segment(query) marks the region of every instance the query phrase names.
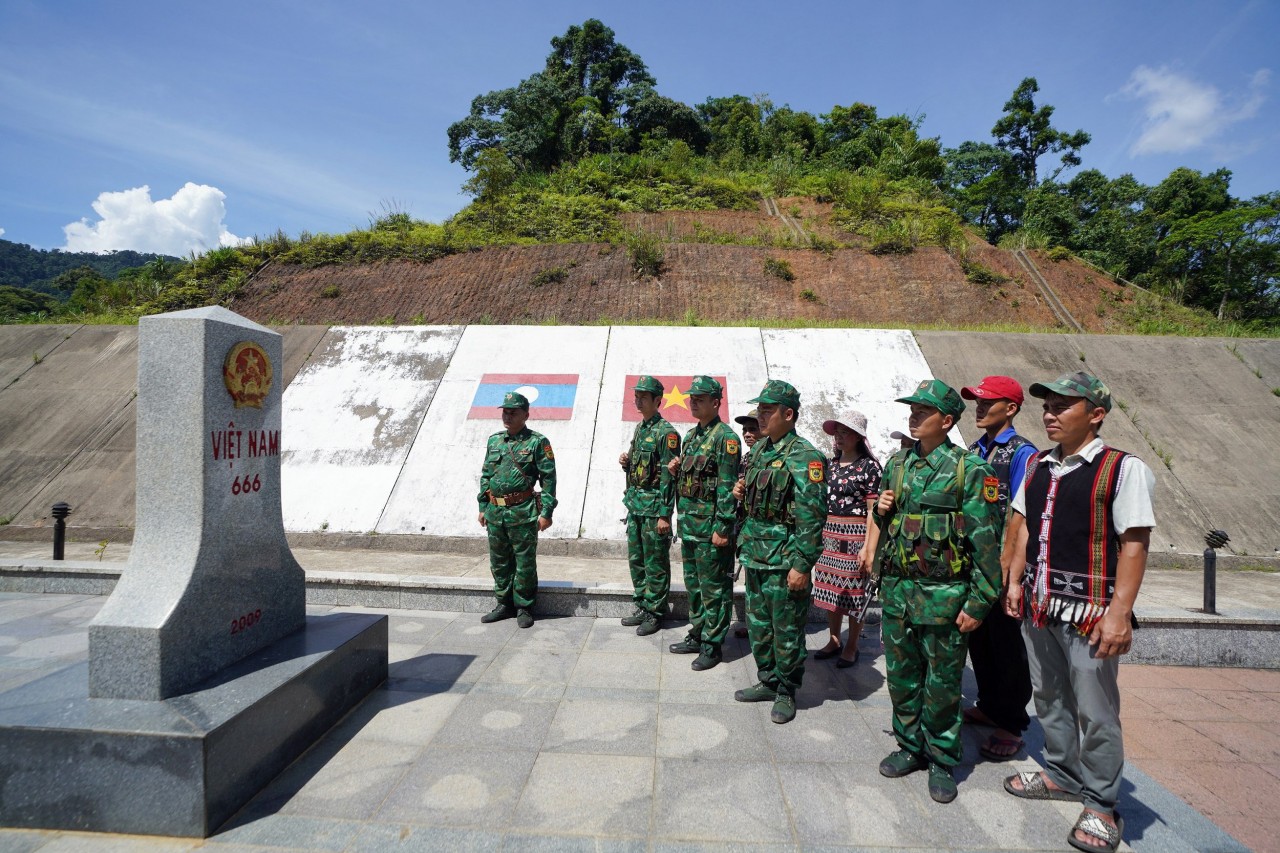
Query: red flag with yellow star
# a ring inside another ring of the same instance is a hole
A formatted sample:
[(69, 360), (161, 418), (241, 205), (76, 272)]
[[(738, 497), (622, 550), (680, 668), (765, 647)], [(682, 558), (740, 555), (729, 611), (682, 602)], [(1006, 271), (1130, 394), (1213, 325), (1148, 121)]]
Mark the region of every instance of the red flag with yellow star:
[[(690, 410), (688, 389), (692, 383), (693, 375), (674, 376), (650, 374), (661, 382), (665, 390), (660, 403), (659, 412), (669, 423), (694, 423), (698, 422)], [(640, 374), (626, 375), (623, 398), (622, 420), (635, 422), (641, 419), (640, 414), (634, 405), (633, 398), (634, 394), (633, 387), (640, 378)], [(729, 391), (726, 377), (722, 375), (712, 375), (724, 388), (719, 413), (721, 420), (728, 421), (728, 397)]]

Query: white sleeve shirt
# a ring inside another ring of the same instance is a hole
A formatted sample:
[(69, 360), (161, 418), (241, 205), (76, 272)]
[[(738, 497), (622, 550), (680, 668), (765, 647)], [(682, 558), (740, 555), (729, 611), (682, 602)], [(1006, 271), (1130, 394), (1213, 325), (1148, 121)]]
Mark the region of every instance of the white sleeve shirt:
[[(1148, 465), (1135, 455), (1127, 454), (1122, 460), (1115, 494), (1112, 505), (1112, 523), (1117, 534), (1136, 528), (1156, 528), (1153, 501), (1156, 477)], [(1060, 460), (1061, 445), (1056, 447), (1037, 465), (1049, 465), (1052, 473), (1062, 477), (1085, 462), (1091, 462), (1105, 446), (1101, 438), (1096, 438), (1078, 452)], [(1025, 489), (1031, 477), (1027, 475), (1022, 481), (1012, 503), (1012, 510), (1026, 518)]]

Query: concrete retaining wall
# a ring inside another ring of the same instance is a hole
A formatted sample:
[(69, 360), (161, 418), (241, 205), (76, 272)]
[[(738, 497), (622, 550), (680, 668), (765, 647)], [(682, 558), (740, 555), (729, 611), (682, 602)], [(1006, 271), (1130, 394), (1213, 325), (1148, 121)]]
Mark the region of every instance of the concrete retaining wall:
[[(959, 387), (991, 373), (1010, 373), (1026, 385), (1072, 369), (1087, 368), (1109, 382), (1119, 403), (1103, 429), (1107, 442), (1142, 455), (1158, 475), (1156, 552), (1198, 554), (1206, 528), (1225, 527), (1238, 554), (1273, 558), (1280, 542), (1280, 402), (1280, 341), (875, 330), (635, 327), (432, 326), (424, 327), (287, 327), (285, 334), (283, 487), (285, 525), (292, 531), (479, 538), (474, 499), (484, 441), (502, 425), (484, 414), (482, 383), (553, 380), (572, 398), (553, 420), (534, 416), (529, 425), (550, 437), (558, 460), (560, 506), (549, 537), (616, 543), (622, 536), (622, 474), (615, 460), (630, 436), (628, 375), (644, 373), (673, 376), (705, 373), (725, 377), (728, 416), (741, 414), (767, 377), (787, 378), (803, 392), (800, 432), (823, 449), (830, 447), (820, 422), (851, 406), (869, 415), (873, 450), (882, 458), (893, 449), (888, 433), (905, 425), (906, 409), (891, 401), (931, 374)], [(72, 525), (85, 529), (130, 528), (133, 522), (136, 329), (132, 327), (0, 326), (0, 518), (11, 518), (0, 537), (48, 524), (48, 507), (60, 499), (73, 505)], [(1018, 427), (1041, 447), (1047, 442), (1032, 399)], [(952, 437), (963, 442), (976, 435), (970, 411)]]

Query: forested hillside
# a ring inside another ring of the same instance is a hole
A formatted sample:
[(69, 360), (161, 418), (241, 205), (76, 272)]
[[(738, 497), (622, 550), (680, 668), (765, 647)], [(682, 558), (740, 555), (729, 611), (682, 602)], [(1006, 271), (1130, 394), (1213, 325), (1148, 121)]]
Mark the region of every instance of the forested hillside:
[[(1040, 249), (1048, 261), (1077, 257), (1159, 295), (1130, 330), (1272, 335), (1280, 326), (1280, 192), (1243, 200), (1230, 194), (1230, 172), (1177, 169), (1154, 187), (1087, 168), (1088, 131), (1058, 128), (1033, 76), (1018, 83), (986, 140), (959, 141), (952, 147), (923, 133), (925, 116), (886, 115), (856, 98), (816, 115), (761, 96), (717, 95), (691, 105), (664, 96), (642, 60), (594, 18), (552, 39), (545, 65), (509, 87), (476, 96), (468, 113), (448, 128), (448, 154), (471, 174), (464, 187), (474, 200), (443, 224), (418, 221), (394, 205), (371, 217), (370, 227), (342, 235), (278, 234), (181, 263), (158, 261), (110, 276), (82, 271), (58, 288), (66, 301), (35, 315), (126, 320), (151, 312), (261, 296), (250, 283), (269, 264), (275, 289), (302, 279), (280, 271), (400, 261), (421, 265), (477, 250), (538, 244), (593, 243), (625, 250), (629, 281), (659, 280), (675, 243), (867, 254), (890, 262), (927, 248), (950, 256), (962, 280), (988, 287), (1003, 276), (973, 245), (978, 238), (1008, 249)], [(781, 227), (733, 228), (733, 211), (751, 217), (764, 208)], [(849, 321), (830, 299), (802, 312), (818, 321)], [(370, 280), (365, 272), (322, 286), (336, 307), (350, 280)], [(643, 227), (637, 217), (662, 213), (665, 230)], [(550, 268), (548, 282), (563, 281), (569, 272)], [(430, 317), (448, 307), (431, 305)], [(456, 315), (476, 313), (464, 304)]]

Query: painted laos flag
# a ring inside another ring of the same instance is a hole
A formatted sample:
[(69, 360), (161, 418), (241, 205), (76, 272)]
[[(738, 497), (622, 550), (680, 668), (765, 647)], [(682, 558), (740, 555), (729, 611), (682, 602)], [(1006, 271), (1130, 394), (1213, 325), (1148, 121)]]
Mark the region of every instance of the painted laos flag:
[(481, 377), (467, 419), (501, 420), (501, 405), (506, 393), (515, 391), (525, 396), (530, 402), (530, 420), (571, 420), (579, 378), (578, 374), (486, 374)]
[[(676, 376), (649, 374), (662, 383), (665, 390), (659, 405), (659, 412), (669, 423), (696, 423), (697, 419), (693, 415), (690, 408), (688, 391), (694, 376)], [(633, 402), (634, 393), (633, 388), (640, 378), (640, 374), (626, 375), (623, 395), (622, 414), (622, 421), (639, 421), (641, 417)], [(728, 422), (728, 385), (726, 376), (712, 376), (724, 387), (719, 412), (721, 420)]]

